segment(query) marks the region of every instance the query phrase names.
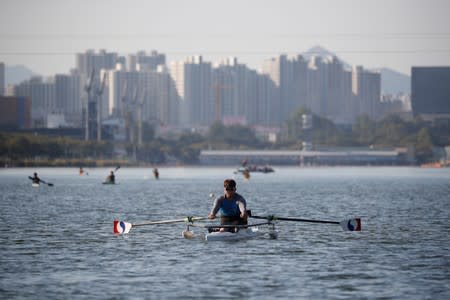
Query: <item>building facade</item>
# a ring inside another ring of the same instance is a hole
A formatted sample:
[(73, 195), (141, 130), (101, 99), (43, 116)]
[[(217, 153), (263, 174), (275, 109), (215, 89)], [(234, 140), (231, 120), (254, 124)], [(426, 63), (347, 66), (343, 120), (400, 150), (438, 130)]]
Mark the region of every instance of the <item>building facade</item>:
[(0, 126), (8, 128), (29, 129), (31, 126), (31, 103), (29, 97), (2, 96), (0, 96)]
[(411, 88), (411, 99), (412, 111), (414, 116), (419, 116), (424, 119), (433, 123), (442, 123), (448, 127), (450, 124), (450, 67), (412, 67)]
[(14, 96), (21, 97), (29, 97), (31, 104), (31, 126), (34, 127), (42, 128), (47, 126), (47, 116), (57, 112), (56, 101), (56, 93), (55, 84), (52, 77), (48, 81), (44, 81), (41, 77), (34, 77), (29, 80), (23, 82), (14, 87)]

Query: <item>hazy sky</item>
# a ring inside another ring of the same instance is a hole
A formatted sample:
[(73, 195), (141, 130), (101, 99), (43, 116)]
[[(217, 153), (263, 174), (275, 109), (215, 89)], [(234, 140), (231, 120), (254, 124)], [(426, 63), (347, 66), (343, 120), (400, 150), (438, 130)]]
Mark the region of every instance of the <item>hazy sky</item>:
[(104, 49), (124, 55), (142, 50), (156, 50), (167, 55), (167, 61), (180, 60), (186, 56), (200, 54), (208, 61), (214, 62), (223, 57), (236, 56), (239, 61), (257, 70), (264, 59), (282, 54), (299, 54), (318, 44), (335, 53), (347, 63), (372, 68), (388, 67), (409, 75), (411, 66), (450, 65), (450, 1), (446, 0), (226, 0), (222, 1), (204, 0), (0, 0), (0, 60), (8, 65), (23, 64), (40, 74), (68, 73), (69, 69), (75, 66), (75, 54), (90, 49)]

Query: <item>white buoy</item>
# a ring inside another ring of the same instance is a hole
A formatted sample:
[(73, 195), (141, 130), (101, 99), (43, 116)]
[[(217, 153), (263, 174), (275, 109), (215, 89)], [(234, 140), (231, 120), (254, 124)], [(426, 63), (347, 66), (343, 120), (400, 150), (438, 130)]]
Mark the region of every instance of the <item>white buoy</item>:
[(215, 194), (214, 193), (210, 193), (209, 196), (211, 198), (215, 197)]

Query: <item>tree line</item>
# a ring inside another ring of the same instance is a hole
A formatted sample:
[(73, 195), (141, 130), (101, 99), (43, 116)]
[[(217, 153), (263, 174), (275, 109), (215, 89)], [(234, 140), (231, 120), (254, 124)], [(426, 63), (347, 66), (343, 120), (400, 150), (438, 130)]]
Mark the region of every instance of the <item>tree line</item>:
[(209, 128), (209, 132), (205, 135), (189, 132), (185, 132), (177, 136), (167, 137), (155, 137), (150, 133), (144, 140), (143, 146), (137, 147), (131, 143), (112, 141), (86, 141), (65, 137), (52, 137), (41, 135), (6, 132), (0, 132), (0, 159), (3, 163), (16, 164), (26, 161), (47, 161), (62, 160), (61, 164), (71, 165), (84, 164), (88, 161), (113, 161), (122, 155), (124, 160), (131, 163), (160, 164), (172, 163), (191, 164), (198, 163), (199, 156), (201, 149), (220, 149), (224, 150), (235, 149), (280, 149), (301, 150), (304, 141), (310, 141), (314, 147), (366, 147), (377, 148), (412, 147), (415, 151), (417, 163), (429, 162), (433, 160), (433, 149), (450, 145), (450, 131), (448, 127), (441, 127), (431, 126), (419, 118), (410, 121), (406, 121), (395, 115), (391, 115), (379, 121), (372, 120), (367, 116), (359, 116), (354, 125), (345, 127), (339, 126), (325, 118), (312, 114), (312, 129), (304, 129), (302, 115), (311, 112), (306, 109), (302, 108), (292, 114), (291, 118), (284, 124), (277, 142), (272, 143), (257, 137), (256, 133), (249, 127), (240, 125), (226, 126), (220, 123), (215, 123)]

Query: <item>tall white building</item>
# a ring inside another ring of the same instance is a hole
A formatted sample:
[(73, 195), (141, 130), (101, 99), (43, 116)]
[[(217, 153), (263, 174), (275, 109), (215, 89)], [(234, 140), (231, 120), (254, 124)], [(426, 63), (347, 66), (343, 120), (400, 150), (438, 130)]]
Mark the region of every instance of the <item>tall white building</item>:
[(170, 72), (175, 84), (176, 90), (179, 97), (180, 105), (180, 125), (183, 127), (197, 127), (206, 126), (212, 124), (215, 118), (215, 107), (212, 95), (212, 84), (211, 80), (212, 72), (211, 63), (204, 62), (202, 56), (193, 56), (187, 58), (183, 61), (172, 63)]
[(278, 90), (268, 76), (264, 74), (258, 74), (256, 71), (249, 69), (244, 65), (238, 63), (236, 58), (230, 58), (222, 61), (217, 65), (213, 72), (213, 90), (215, 106), (215, 119), (220, 111), (220, 120), (226, 123), (238, 123), (244, 125), (273, 125), (276, 116), (273, 112), (275, 104), (273, 100), (275, 94)]
[[(319, 111), (321, 106), (320, 102), (321, 100), (319, 93), (324, 90), (320, 88), (323, 69), (318, 66), (313, 61), (311, 69), (317, 71), (317, 73), (311, 73), (312, 77), (308, 79), (308, 62), (300, 55), (293, 57), (288, 57), (285, 55), (280, 55), (279, 57), (270, 59), (265, 61), (263, 67), (263, 72), (268, 75), (275, 85), (277, 89), (273, 100), (276, 105), (272, 110), (274, 120), (279, 123), (286, 121), (291, 116), (294, 111), (303, 106), (312, 108), (313, 106)], [(308, 85), (314, 100), (308, 101)]]
[(157, 110), (156, 120), (159, 124), (164, 126), (169, 125), (178, 125), (179, 109), (178, 105), (179, 101), (175, 87), (175, 84), (170, 75), (170, 73), (166, 66), (159, 65), (156, 71), (155, 86), (154, 90), (156, 94)]
[(321, 101), (322, 94), (321, 87), (322, 89), (321, 80), (322, 76), (321, 75), (321, 58), (316, 56), (312, 56), (308, 61), (307, 84), (306, 83), (307, 94), (306, 107), (316, 114), (321, 114), (322, 110)]
[(141, 120), (146, 123), (158, 126), (165, 125), (175, 125), (178, 121), (178, 109), (174, 84), (167, 69), (164, 65), (159, 65), (156, 70), (149, 70), (145, 67), (143, 68), (138, 64), (135, 71), (127, 71), (122, 64), (118, 64), (115, 70), (104, 70), (107, 74), (107, 102), (107, 112), (105, 116), (124, 119), (127, 126), (132, 126)]
[(361, 66), (354, 66), (352, 70), (352, 90), (354, 98), (354, 115), (355, 117), (359, 115), (366, 114), (372, 119), (378, 118), (379, 105), (381, 100), (381, 76), (379, 72), (373, 72), (366, 70)]
[(108, 90), (107, 110), (106, 111), (105, 117), (109, 116), (116, 117), (123, 117), (126, 111), (126, 105), (136, 100), (132, 98), (137, 97), (138, 79), (138, 75), (136, 71), (128, 72), (123, 64), (117, 64), (115, 70), (104, 70), (101, 72), (106, 72), (107, 76), (107, 82), (106, 87)]
[(292, 74), (293, 72), (292, 79), (292, 98), (289, 109), (292, 112), (301, 107), (307, 107), (307, 85), (308, 67), (308, 63), (302, 55), (298, 55), (292, 59), (292, 69), (293, 67)]
[(334, 56), (324, 58), (324, 63), (326, 67), (325, 84), (324, 89), (327, 90), (326, 97), (322, 103), (324, 104), (323, 115), (336, 123), (349, 123), (350, 119), (346, 116), (348, 112), (348, 105), (352, 98), (351, 89), (351, 82), (349, 79), (350, 72), (346, 71), (342, 63)]
[(71, 125), (75, 127), (82, 127), (82, 86), (80, 78), (80, 74), (73, 72), (69, 75), (63, 74), (59, 74), (55, 75), (55, 104), (57, 113), (63, 114), (68, 125)]
[(86, 75), (90, 74), (93, 69), (95, 72), (95, 76), (98, 77), (101, 69), (114, 69), (116, 65), (120, 60), (118, 54), (114, 52), (108, 52), (102, 48), (98, 53), (93, 50), (88, 50), (84, 53), (76, 53), (76, 69), (82, 74), (86, 74)]
[(140, 51), (135, 54), (128, 55), (128, 71), (137, 71), (138, 66), (141, 71), (146, 70), (157, 70), (158, 66), (162, 65), (166, 65), (166, 59), (165, 55), (158, 52), (154, 50), (149, 54), (144, 51)]
[(282, 93), (282, 88), (284, 88), (285, 84), (284, 80), (285, 76), (286, 62), (286, 56), (283, 55), (278, 57), (268, 59), (263, 62), (262, 68), (262, 72), (268, 76), (272, 81), (275, 85), (276, 89), (271, 97), (271, 101), (274, 105), (269, 108), (271, 115), (270, 119), (274, 120), (277, 125), (280, 125), (287, 110), (286, 103), (283, 103), (282, 95), (284, 97), (284, 90)]

